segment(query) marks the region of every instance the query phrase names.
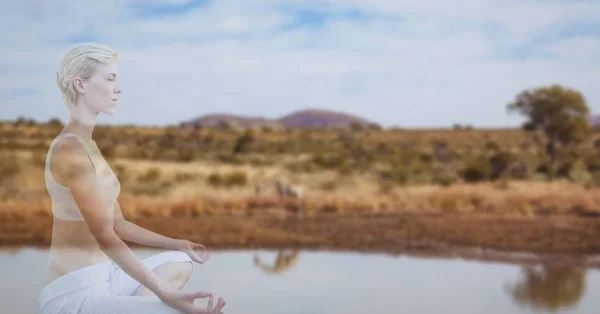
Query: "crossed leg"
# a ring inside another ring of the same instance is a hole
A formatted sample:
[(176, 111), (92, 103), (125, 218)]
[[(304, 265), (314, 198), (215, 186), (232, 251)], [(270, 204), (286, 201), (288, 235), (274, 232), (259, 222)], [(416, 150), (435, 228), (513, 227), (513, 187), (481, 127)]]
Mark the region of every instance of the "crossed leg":
[[(152, 270), (154, 274), (166, 283), (166, 284), (174, 289), (182, 289), (187, 282), (190, 278), (193, 270), (192, 262), (188, 261), (189, 262), (170, 262), (157, 267)], [(156, 296), (153, 292), (146, 287), (142, 285), (136, 290), (134, 296)]]

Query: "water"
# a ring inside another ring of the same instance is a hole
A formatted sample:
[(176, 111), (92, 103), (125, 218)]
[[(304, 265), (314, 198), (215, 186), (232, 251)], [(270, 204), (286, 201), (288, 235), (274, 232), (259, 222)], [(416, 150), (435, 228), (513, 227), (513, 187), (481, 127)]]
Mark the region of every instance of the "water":
[[(532, 268), (527, 276), (522, 266), (496, 263), (485, 263), (461, 260), (443, 260), (350, 253), (300, 252), (296, 260), (278, 273), (267, 273), (256, 265), (254, 259), (256, 255), (266, 264), (272, 264), (277, 255), (277, 251), (227, 251), (215, 253), (209, 262), (203, 265), (197, 265), (190, 281), (184, 290), (208, 290), (225, 297), (228, 302), (225, 313), (380, 313), (491, 313), (600, 313), (600, 273), (596, 270), (580, 270), (569, 268), (545, 269), (540, 267)], [(48, 256), (45, 250), (24, 248), (14, 251), (0, 251), (0, 273), (2, 280), (0, 284), (1, 313), (38, 313), (36, 299), (42, 283)], [(137, 250), (138, 255), (143, 257), (160, 251)]]

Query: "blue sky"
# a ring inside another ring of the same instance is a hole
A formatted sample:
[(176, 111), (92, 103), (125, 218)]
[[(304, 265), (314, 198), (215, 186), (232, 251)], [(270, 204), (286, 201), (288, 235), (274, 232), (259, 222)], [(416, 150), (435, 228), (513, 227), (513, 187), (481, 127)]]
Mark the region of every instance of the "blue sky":
[(386, 126), (419, 127), (448, 127), (457, 122), (482, 127), (518, 126), (522, 118), (506, 114), (506, 106), (521, 90), (557, 83), (582, 91), (593, 112), (600, 112), (600, 1), (433, 0), (413, 1), (383, 0), (311, 0), (201, 1), (175, 0), (37, 1), (29, 0), (1, 5), (0, 68), (0, 119), (13, 119), (23, 114), (40, 120), (56, 117), (66, 120), (68, 116), (55, 83), (56, 65), (61, 53), (69, 44), (80, 41), (102, 41), (120, 52), (118, 63), (123, 91), (119, 106), (113, 116), (101, 116), (98, 122), (113, 124), (132, 123), (146, 125), (173, 124), (205, 113), (224, 112), (273, 118), (303, 108), (321, 108), (357, 114)]

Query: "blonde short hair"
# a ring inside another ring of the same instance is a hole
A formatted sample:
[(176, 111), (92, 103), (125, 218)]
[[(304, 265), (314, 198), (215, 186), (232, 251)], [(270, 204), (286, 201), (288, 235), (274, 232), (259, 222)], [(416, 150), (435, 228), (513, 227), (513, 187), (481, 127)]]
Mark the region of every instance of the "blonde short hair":
[(57, 75), (56, 77), (57, 83), (62, 95), (63, 102), (70, 110), (75, 103), (77, 92), (73, 85), (73, 78), (78, 77), (85, 79), (90, 77), (94, 74), (96, 64), (103, 63), (109, 64), (117, 59), (118, 53), (114, 51), (111, 47), (101, 43), (89, 42), (75, 43), (68, 47), (59, 60)]

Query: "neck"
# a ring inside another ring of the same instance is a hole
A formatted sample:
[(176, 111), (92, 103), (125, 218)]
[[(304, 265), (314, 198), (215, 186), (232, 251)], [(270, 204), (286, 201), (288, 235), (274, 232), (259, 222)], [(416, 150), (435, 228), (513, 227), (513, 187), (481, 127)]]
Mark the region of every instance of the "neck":
[(67, 124), (71, 130), (70, 132), (74, 132), (87, 138), (91, 139), (96, 122), (98, 114), (90, 111), (84, 104), (78, 104), (74, 106), (70, 113), (68, 124)]

